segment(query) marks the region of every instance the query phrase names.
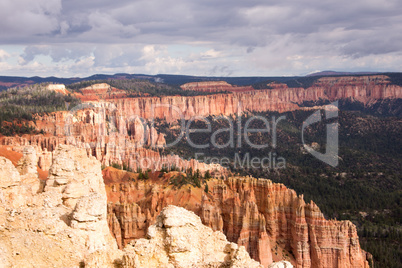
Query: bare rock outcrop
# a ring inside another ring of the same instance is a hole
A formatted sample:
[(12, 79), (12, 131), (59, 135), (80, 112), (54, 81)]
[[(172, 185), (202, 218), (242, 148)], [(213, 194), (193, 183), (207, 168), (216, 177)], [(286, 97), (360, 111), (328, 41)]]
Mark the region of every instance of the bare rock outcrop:
[(62, 93), (60, 94), (67, 95), (71, 93), (66, 89), (66, 88), (64, 84), (49, 84), (46, 88), (51, 91), (53, 91), (57, 93)]
[(277, 184), (265, 179), (257, 179), (250, 177), (230, 177), (224, 180), (212, 180), (208, 181), (209, 193), (205, 194), (204, 189), (194, 188), (189, 186), (176, 189), (163, 183), (127, 182), (113, 182), (107, 185), (108, 199), (108, 220), (110, 229), (122, 247), (133, 239), (145, 237), (145, 230), (156, 221), (156, 215), (167, 205), (181, 206), (199, 215), (203, 223), (214, 230), (223, 232), (229, 241), (245, 247), (251, 257), (266, 267), (274, 261), (286, 260), (296, 267), (308, 268), (313, 267), (368, 267), (364, 251), (360, 247), (356, 227), (349, 221), (326, 220), (317, 206), (313, 202), (305, 203), (302, 196), (298, 196), (295, 191), (287, 188), (282, 184)]
[(15, 186), (18, 185), (21, 179), (19, 173), (10, 160), (4, 157), (0, 157), (0, 179), (1, 177), (0, 184), (0, 188), (5, 189), (9, 187)]
[(37, 157), (35, 149), (31, 146), (25, 146), (23, 150), (23, 156), (19, 161), (17, 165), (17, 168), (20, 174), (23, 175), (30, 174), (34, 176), (37, 176), (38, 172), (37, 171)]
[(293, 266), (290, 262), (286, 261), (278, 261), (280, 262), (275, 262), (269, 265), (268, 268), (293, 268)]
[(228, 242), (222, 232), (213, 230), (203, 225), (199, 217), (183, 208), (174, 206), (168, 206), (162, 210), (160, 214), (157, 218), (155, 224), (149, 227), (146, 238), (135, 240), (126, 246), (123, 258), (123, 267), (140, 267), (144, 268), (151, 267), (173, 267), (177, 268), (194, 267), (202, 268), (215, 267), (250, 268), (256, 267), (263, 268), (259, 263), (251, 259), (244, 247), (240, 247), (233, 243)]
[(126, 91), (115, 88), (106, 83), (100, 83), (98, 84), (94, 84), (85, 88), (83, 88), (80, 90), (82, 94), (76, 93), (75, 95), (83, 100), (89, 101), (92, 100), (108, 99), (125, 97), (127, 95)]
[[(127, 116), (135, 115), (145, 119), (154, 118), (160, 118), (172, 122), (182, 118), (189, 119), (194, 116), (225, 115), (237, 114), (246, 111), (275, 111), (282, 112), (300, 109), (299, 105), (306, 101), (313, 101), (326, 100), (333, 101), (341, 99), (349, 99), (357, 100), (366, 104), (370, 103), (383, 99), (389, 99), (402, 98), (402, 87), (392, 84), (387, 76), (381, 75), (377, 76), (341, 77), (326, 77), (318, 79), (313, 85), (307, 88), (289, 88), (284, 84), (278, 84), (271, 89), (244, 91), (236, 92), (229, 94), (219, 94), (204, 96), (195, 96), (191, 97), (177, 96), (173, 96), (138, 98), (133, 99), (127, 98), (117, 99), (113, 100), (118, 110)], [(182, 86), (189, 90), (211, 86), (220, 87), (228, 87), (228, 84), (224, 82), (206, 82), (204, 83), (191, 83)]]
[(0, 156), (0, 267), (82, 267), (144, 267), (262, 267), (259, 263), (251, 259), (245, 249), (227, 241), (223, 233), (211, 229), (203, 225), (200, 218), (193, 213), (181, 208), (171, 206), (163, 209), (156, 222), (148, 231), (148, 239), (140, 239), (130, 244), (122, 251), (117, 249), (117, 245), (109, 230), (106, 219), (106, 192), (101, 173), (100, 162), (93, 157), (88, 157), (85, 150), (66, 145), (59, 145), (54, 152), (54, 156), (44, 188), (35, 173), (28, 172), (37, 161), (32, 147), (26, 147), (17, 169), (10, 160)]
[(115, 241), (110, 234), (106, 218), (106, 194), (101, 172), (100, 163), (93, 157), (87, 157), (86, 151), (65, 145), (59, 145), (55, 151), (49, 177), (44, 188), (33, 168), (37, 164), (33, 147), (28, 147), (23, 150), (24, 154), (18, 165), (18, 170), (6, 158), (0, 158), (0, 261), (3, 267), (79, 267), (80, 263), (94, 254), (104, 256), (102, 262), (118, 259), (119, 255)]

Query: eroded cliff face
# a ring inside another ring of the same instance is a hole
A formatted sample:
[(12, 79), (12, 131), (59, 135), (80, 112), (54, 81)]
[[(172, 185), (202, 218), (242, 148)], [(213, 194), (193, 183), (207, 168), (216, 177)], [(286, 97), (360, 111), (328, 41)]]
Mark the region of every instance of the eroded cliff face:
[(196, 116), (223, 115), (227, 116), (235, 114), (240, 114), (246, 111), (277, 111), (281, 112), (294, 110), (298, 108), (298, 105), (291, 102), (292, 95), (301, 94), (316, 94), (307, 92), (304, 89), (299, 92), (294, 92), (268, 91), (255, 91), (242, 93), (222, 94), (216, 94), (212, 95), (187, 97), (183, 96), (172, 96), (128, 99), (117, 99), (113, 101), (123, 114), (130, 116), (137, 115), (143, 118), (148, 119), (157, 118), (164, 119), (170, 122), (183, 119), (189, 119)]
[[(338, 99), (343, 99), (350, 98), (365, 103), (371, 102), (379, 99), (392, 98), (401, 98), (401, 87), (391, 84), (388, 76), (384, 75), (374, 75), (372, 76), (347, 76), (323, 77), (318, 79), (305, 91), (312, 91), (317, 93), (304, 94), (300, 92), (304, 88), (288, 88), (286, 84), (275, 82), (267, 84), (267, 88), (271, 88), (272, 97), (277, 98), (276, 101), (281, 102), (288, 100), (295, 103), (301, 103), (307, 101), (317, 100), (317, 98), (327, 99), (331, 101)], [(236, 92), (243, 92), (254, 91), (254, 88), (250, 86), (243, 87), (233, 86), (226, 82), (222, 81), (210, 81), (206, 82), (198, 82), (188, 83), (181, 86), (182, 90), (187, 90), (207, 92), (217, 92), (221, 91)]]
[(325, 88), (325, 93), (329, 100), (332, 100), (350, 98), (365, 103), (373, 102), (380, 99), (393, 98), (402, 98), (402, 87), (391, 84), (388, 77), (384, 75), (377, 75), (375, 76), (367, 76), (345, 77), (324, 77), (319, 79), (314, 83), (313, 88)]
[(229, 240), (245, 247), (252, 257), (266, 267), (274, 261), (285, 259), (289, 260), (297, 267), (368, 267), (365, 253), (360, 247), (356, 227), (349, 221), (326, 220), (320, 210), (313, 202), (306, 204), (301, 196), (281, 184), (275, 184), (268, 180), (248, 177), (231, 177), (225, 180), (212, 180), (208, 182), (210, 191), (207, 195), (202, 189), (184, 186), (180, 189), (175, 189), (165, 182), (169, 179), (164, 178), (165, 183), (149, 183), (142, 181), (112, 182), (107, 185), (108, 199), (108, 218), (109, 226), (121, 248), (131, 240), (145, 236), (145, 230), (155, 221), (156, 217), (163, 207), (171, 204), (183, 207), (194, 212), (199, 215), (203, 223), (215, 230), (223, 231)]
[(84, 138), (80, 137), (51, 136), (47, 135), (24, 135), (21, 137), (17, 136), (13, 137), (0, 137), (0, 147), (6, 147), (10, 150), (22, 153), (25, 146), (31, 145), (35, 150), (38, 157), (37, 162), (38, 166), (44, 171), (48, 171), (53, 157), (53, 151), (60, 145), (73, 145), (74, 147), (84, 149), (89, 156), (93, 156), (105, 166), (109, 166), (113, 164), (124, 165), (135, 171), (139, 168), (143, 170), (151, 169), (152, 170), (160, 170), (164, 167), (174, 167), (185, 170), (187, 169), (198, 170), (203, 174), (208, 170), (212, 176), (225, 176), (229, 173), (227, 169), (218, 164), (209, 164), (192, 159), (187, 160), (173, 154), (164, 155), (158, 150), (140, 147), (138, 147), (124, 137), (113, 135), (102, 137), (101, 142), (96, 141), (83, 142)]
[[(41, 169), (48, 169), (51, 161), (51, 153), (58, 144), (71, 144), (86, 150), (107, 166), (112, 164), (127, 165), (134, 171), (139, 167), (146, 169), (159, 169), (164, 165), (169, 166), (174, 165), (180, 168), (188, 168), (199, 169), (204, 172), (208, 169), (217, 169), (217, 172), (224, 172), (223, 168), (216, 166), (212, 167), (196, 161), (189, 161), (181, 159), (177, 156), (161, 156), (159, 151), (166, 143), (164, 135), (160, 133), (152, 126), (151, 121), (156, 118), (163, 119), (169, 122), (213, 115), (228, 115), (240, 114), (246, 111), (276, 111), (281, 112), (302, 109), (298, 106), (305, 101), (333, 100), (350, 98), (368, 104), (387, 98), (402, 98), (402, 87), (391, 85), (386, 76), (377, 76), (341, 77), (329, 77), (319, 78), (310, 88), (289, 88), (283, 84), (269, 84), (272, 89), (264, 90), (256, 90), (231, 93), (189, 97), (179, 96), (124, 98), (119, 90), (113, 88), (106, 84), (98, 84), (81, 90), (89, 96), (93, 94), (108, 101), (88, 101), (76, 107), (70, 107), (70, 111), (58, 112), (40, 116), (36, 116), (36, 129), (46, 131), (46, 135), (29, 136), (10, 138), (1, 138), (0, 144), (13, 146), (28, 145), (37, 146)], [(193, 90), (209, 88), (215, 88), (233, 87), (225, 82), (186, 83), (183, 87)]]
[(49, 84), (46, 88), (51, 91), (53, 91), (57, 93), (60, 93), (64, 95), (68, 95), (70, 93), (66, 88), (64, 84)]
[[(340, 99), (346, 99), (350, 98), (364, 103), (371, 103), (381, 99), (392, 98), (402, 98), (402, 87), (390, 84), (386, 76), (360, 76), (358, 77), (333, 77), (319, 78), (310, 88), (289, 88), (284, 84), (276, 84), (273, 89), (248, 91), (229, 94), (220, 94), (204, 96), (185, 97), (181, 96), (170, 96), (155, 98), (117, 99), (113, 101), (123, 114), (132, 116), (135, 115), (145, 119), (154, 118), (161, 118), (170, 121), (180, 120), (182, 118), (189, 119), (194, 116), (223, 115), (237, 114), (246, 111), (275, 111), (282, 112), (300, 109), (299, 105), (305, 101), (314, 101), (325, 100), (334, 101)], [(220, 88), (229, 87), (226, 84), (210, 85), (211, 82), (204, 82), (207, 84), (197, 83), (193, 83), (182, 85), (189, 90), (203, 90), (206, 88)]]
[(223, 234), (201, 224), (201, 219), (193, 213), (177, 207), (168, 207), (162, 210), (154, 225), (149, 228), (147, 238), (134, 241), (123, 250), (118, 250), (116, 242), (109, 230), (107, 222), (107, 198), (102, 176), (100, 162), (93, 157), (88, 157), (85, 150), (66, 145), (59, 145), (54, 152), (54, 156), (47, 181), (42, 181), (38, 178), (36, 152), (32, 146), (24, 147), (22, 156), (16, 164), (17, 169), (10, 160), (0, 156), (0, 267), (123, 267), (127, 268), (166, 267), (179, 268), (190, 267), (230, 267), (237, 268), (262, 267), (259, 263), (251, 259), (244, 247), (228, 242)]
[(165, 143), (163, 134), (158, 133), (152, 125), (147, 121), (135, 115), (129, 115), (122, 113), (118, 109), (113, 103), (107, 102), (87, 102), (71, 108), (69, 111), (56, 112), (35, 117), (35, 127), (39, 130), (43, 130), (47, 134), (53, 136), (64, 136), (78, 139), (82, 142), (101, 142), (103, 137), (114, 136), (124, 138), (137, 147), (141, 147), (148, 146), (153, 148), (158, 147), (162, 147)]
[(25, 147), (16, 169), (9, 159), (0, 156), (0, 263), (2, 267), (78, 267), (83, 260), (93, 254), (103, 254), (113, 259), (118, 258), (119, 252), (115, 241), (110, 234), (106, 218), (106, 194), (99, 163), (94, 157), (88, 157), (85, 151), (69, 146), (59, 145), (55, 151), (49, 177), (45, 183), (38, 178), (36, 166), (36, 154), (33, 147)]
[(160, 170), (164, 166), (173, 166), (185, 169), (191, 168), (195, 170), (199, 169), (203, 173), (209, 170), (220, 175), (226, 173), (225, 169), (218, 165), (205, 164), (194, 160), (185, 160), (176, 155), (161, 155), (160, 150), (166, 143), (164, 134), (160, 133), (146, 120), (134, 115), (126, 115), (117, 109), (113, 103), (85, 103), (68, 111), (58, 112), (36, 117), (36, 127), (46, 132), (46, 135), (27, 135), (11, 137), (0, 137), (0, 145), (12, 145), (17, 152), (21, 146), (31, 145), (35, 147), (38, 155), (38, 163), (41, 169), (48, 170), (50, 166), (53, 151), (60, 144), (66, 144), (85, 149), (89, 155), (95, 156), (103, 165), (108, 166), (113, 164), (124, 165), (133, 170), (142, 169)]

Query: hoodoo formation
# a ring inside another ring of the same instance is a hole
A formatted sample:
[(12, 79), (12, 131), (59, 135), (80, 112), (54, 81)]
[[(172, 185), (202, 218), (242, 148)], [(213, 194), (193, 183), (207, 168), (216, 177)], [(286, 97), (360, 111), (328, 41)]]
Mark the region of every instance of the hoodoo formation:
[(259, 263), (251, 259), (244, 247), (228, 242), (223, 234), (203, 225), (199, 217), (183, 208), (168, 206), (161, 211), (154, 224), (148, 228), (147, 239), (132, 240), (124, 250), (117, 250), (116, 240), (112, 237), (107, 224), (107, 197), (102, 177), (100, 163), (93, 156), (88, 157), (85, 150), (65, 145), (59, 145), (54, 152), (53, 159), (46, 182), (42, 183), (38, 177), (36, 168), (37, 160), (35, 151), (32, 146), (26, 147), (16, 169), (8, 158), (0, 157), (0, 188), (1, 192), (0, 229), (0, 260), (3, 267), (82, 267), (124, 267), (128, 268), (145, 267), (229, 267), (237, 268), (262, 267)]
[(402, 0), (338, 1), (188, 1), (0, 0), (0, 268), (45, 268), (49, 267), (80, 268), (367, 268), (402, 267), (402, 63)]
[[(259, 180), (249, 177), (231, 177), (224, 181), (214, 180), (208, 182), (212, 190), (210, 194), (192, 188), (177, 190), (162, 185), (140, 182), (116, 182), (104, 185), (99, 161), (87, 154), (86, 150), (60, 144), (54, 151), (48, 178), (44, 183), (38, 178), (36, 153), (32, 146), (25, 147), (16, 169), (8, 158), (0, 157), (0, 167), (2, 203), (0, 214), (1, 228), (0, 244), (2, 249), (0, 257), (5, 267), (46, 266), (75, 266), (84, 262), (89, 267), (158, 267), (169, 264), (173, 267), (262, 267), (267, 267), (275, 261), (285, 259), (298, 267), (368, 267), (364, 253), (360, 248), (355, 226), (349, 222), (326, 221), (315, 203), (305, 204), (302, 197), (280, 184), (274, 184), (268, 180)], [(199, 217), (183, 208), (194, 211)], [(116, 240), (121, 249), (117, 249)], [(171, 204), (184, 207), (175, 207)]]
[[(180, 168), (191, 167), (195, 170), (199, 169), (204, 172), (208, 169), (216, 170), (216, 174), (224, 172), (220, 167), (182, 159), (176, 155), (162, 156), (157, 148), (162, 148), (166, 143), (164, 134), (158, 132), (151, 124), (152, 119), (163, 119), (169, 122), (201, 116), (237, 115), (248, 111), (252, 112), (275, 111), (281, 112), (298, 110), (303, 102), (310, 101), (349, 99), (362, 102), (367, 105), (372, 105), (377, 101), (385, 99), (402, 99), (402, 87), (390, 83), (386, 76), (382, 75), (375, 76), (341, 77), (324, 77), (319, 79), (308, 88), (289, 88), (284, 84), (278, 84), (272, 89), (258, 90), (190, 97), (182, 96), (147, 97), (130, 98), (120, 95), (121, 91), (106, 84), (96, 84), (81, 90), (78, 96), (84, 101), (81, 105), (71, 108), (69, 112), (65, 111), (36, 116), (34, 125), (36, 129), (45, 131), (48, 135), (30, 135), (19, 137), (0, 137), (0, 144), (13, 146), (28, 145), (37, 146), (38, 153), (43, 160), (44, 165), (49, 165), (49, 158), (48, 153), (53, 151), (58, 144), (70, 144), (93, 151), (90, 153), (107, 166), (114, 163), (120, 165), (127, 164), (133, 170), (140, 168), (159, 170), (163, 165), (174, 165)], [(205, 82), (182, 85), (189, 90), (196, 90), (209, 87), (231, 86), (225, 82)], [(146, 158), (150, 161), (139, 161)]]
[[(385, 99), (401, 99), (402, 87), (390, 83), (385, 75), (347, 77), (321, 77), (306, 88), (292, 88), (280, 83), (268, 83), (265, 89), (255, 89), (251, 86), (234, 86), (223, 81), (186, 83), (180, 87), (184, 90), (206, 93), (195, 96), (128, 97), (127, 92), (104, 83), (92, 85), (72, 94), (82, 100), (81, 104), (66, 111), (37, 114), (29, 124), (45, 134), (30, 134), (0, 137), (0, 262), (6, 267), (51, 266), (120, 267), (319, 267), (368, 267), (369, 254), (361, 249), (356, 227), (351, 221), (327, 220), (313, 201), (306, 203), (303, 196), (281, 184), (265, 179), (237, 176), (218, 164), (209, 164), (192, 159), (181, 158), (179, 154), (165, 154), (166, 139), (164, 133), (153, 125), (153, 120), (160, 120), (170, 126), (178, 120), (202, 116), (234, 116), (244, 112), (289, 111), (304, 109), (304, 102), (332, 101), (346, 99), (369, 106)], [(176, 178), (184, 178), (186, 169), (212, 175), (201, 187), (188, 184), (178, 188), (171, 182)], [(63, 85), (51, 85), (46, 89), (66, 95), (70, 94)], [(141, 170), (154, 172), (151, 180), (140, 179)], [(158, 172), (167, 166), (176, 168), (173, 172)], [(122, 166), (136, 173), (116, 169), (109, 166)]]
[(230, 177), (224, 180), (215, 179), (208, 182), (208, 186), (211, 191), (207, 194), (201, 189), (189, 186), (178, 189), (165, 184), (127, 181), (123, 182), (117, 182), (111, 178), (118, 176), (119, 170), (110, 170), (104, 174), (106, 180), (111, 182), (107, 184), (108, 202), (108, 220), (111, 231), (116, 238), (118, 245), (122, 248), (133, 239), (144, 237), (148, 227), (154, 223), (158, 214), (168, 205), (173, 205), (183, 207), (199, 215), (204, 225), (208, 226), (214, 230), (223, 232), (229, 241), (236, 243), (245, 247), (252, 257), (266, 267), (274, 261), (287, 260), (297, 267), (367, 267), (366, 254), (360, 247), (356, 227), (349, 221), (326, 220), (320, 210), (313, 202), (306, 204), (302, 196), (298, 196), (293, 190), (287, 189), (284, 185), (273, 183), (269, 180), (246, 177)]

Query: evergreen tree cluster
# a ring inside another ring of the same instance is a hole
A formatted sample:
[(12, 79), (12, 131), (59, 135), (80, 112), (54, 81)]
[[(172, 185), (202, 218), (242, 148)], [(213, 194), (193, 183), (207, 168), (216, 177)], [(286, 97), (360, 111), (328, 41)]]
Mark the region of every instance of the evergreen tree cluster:
[(170, 184), (177, 188), (180, 188), (185, 185), (191, 185), (194, 187), (201, 188), (202, 184), (206, 184), (206, 183), (211, 177), (211, 176), (208, 170), (204, 175), (201, 175), (200, 171), (197, 169), (194, 173), (192, 169), (192, 168), (187, 169), (187, 170), (185, 174), (181, 173), (177, 175), (170, 180)]
[(190, 96), (207, 95), (218, 94), (213, 92), (204, 92), (188, 90), (184, 90), (179, 87), (181, 86), (170, 85), (162, 83), (154, 82), (144, 79), (110, 79), (106, 80), (98, 80), (84, 81), (68, 85), (68, 88), (73, 91), (77, 92), (81, 89), (90, 86), (94, 84), (102, 83), (106, 83), (113, 87), (123, 90), (127, 92), (128, 97), (151, 96), (157, 96), (155, 97), (166, 96), (173, 96), (177, 95), (182, 96)]
[(49, 90), (46, 88), (48, 84), (36, 84), (20, 88), (21, 87), (11, 88), (0, 93), (0, 134), (5, 135), (25, 134), (36, 133), (34, 128), (28, 124), (28, 121), (35, 121), (35, 114), (43, 114), (63, 110), (67, 110), (68, 107), (73, 107), (81, 102), (80, 100), (70, 95), (65, 95)]

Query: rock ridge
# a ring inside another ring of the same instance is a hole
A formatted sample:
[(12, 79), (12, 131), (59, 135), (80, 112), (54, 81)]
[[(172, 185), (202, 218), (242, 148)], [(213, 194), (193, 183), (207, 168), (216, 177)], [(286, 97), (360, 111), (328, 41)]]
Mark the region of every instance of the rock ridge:
[(252, 258), (260, 262), (265, 268), (274, 261), (287, 260), (297, 267), (368, 267), (365, 253), (360, 247), (356, 227), (349, 221), (326, 220), (315, 203), (304, 203), (303, 196), (299, 196), (292, 190), (281, 184), (273, 183), (269, 180), (249, 177), (229, 177), (223, 181), (215, 179), (208, 182), (210, 191), (207, 195), (203, 190), (191, 187), (184, 187), (180, 189), (174, 189), (170, 186), (162, 184), (147, 184), (143, 182), (114, 182), (107, 185), (108, 201), (108, 220), (110, 228), (121, 248), (133, 239), (145, 237), (145, 230), (156, 221), (157, 214), (168, 205), (181, 206), (199, 215), (203, 223), (214, 230), (223, 232), (228, 240), (246, 248)]

